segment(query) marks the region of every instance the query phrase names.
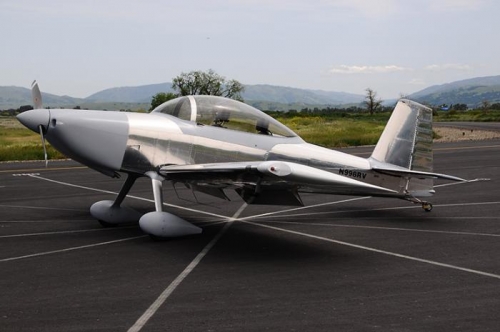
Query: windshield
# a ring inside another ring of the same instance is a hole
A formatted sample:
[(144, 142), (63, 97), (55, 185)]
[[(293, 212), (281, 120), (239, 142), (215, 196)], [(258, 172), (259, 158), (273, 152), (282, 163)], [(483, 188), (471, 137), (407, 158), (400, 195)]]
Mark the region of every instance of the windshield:
[(174, 99), (162, 104), (152, 111), (171, 115), (183, 120), (195, 122), (200, 125), (208, 125), (233, 130), (272, 136), (291, 137), (296, 137), (295, 133), (279, 122), (261, 111), (251, 106), (235, 100), (221, 97), (213, 96), (198, 95), (196, 96), (187, 96)]

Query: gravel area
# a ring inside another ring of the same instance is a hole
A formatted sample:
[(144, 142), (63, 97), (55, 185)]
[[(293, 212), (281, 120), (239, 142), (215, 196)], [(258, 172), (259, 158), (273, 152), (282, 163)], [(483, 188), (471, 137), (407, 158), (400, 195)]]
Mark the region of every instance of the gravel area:
[(469, 129), (453, 128), (445, 127), (441, 127), (434, 125), (433, 130), (442, 138), (434, 139), (434, 142), (453, 142), (457, 141), (480, 140), (496, 139), (500, 138), (500, 132), (496, 131), (473, 130)]

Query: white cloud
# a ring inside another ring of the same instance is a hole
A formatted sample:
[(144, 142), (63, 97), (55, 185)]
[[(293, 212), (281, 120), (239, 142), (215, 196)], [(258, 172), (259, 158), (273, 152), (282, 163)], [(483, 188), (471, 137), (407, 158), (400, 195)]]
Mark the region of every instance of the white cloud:
[(357, 66), (339, 65), (331, 68), (328, 72), (332, 74), (375, 74), (395, 72), (409, 71), (413, 69), (394, 65), (376, 66)]
[(449, 63), (447, 64), (435, 64), (426, 66), (424, 69), (430, 71), (438, 71), (451, 70), (468, 71), (473, 69), (473, 67), (469, 65), (463, 64), (459, 64)]

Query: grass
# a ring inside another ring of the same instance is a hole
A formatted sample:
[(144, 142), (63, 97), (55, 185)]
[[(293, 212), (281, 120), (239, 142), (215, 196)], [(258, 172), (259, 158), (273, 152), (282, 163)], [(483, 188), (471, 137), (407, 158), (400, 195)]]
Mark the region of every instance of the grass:
[[(390, 116), (390, 112), (371, 114), (359, 112), (336, 112), (325, 115), (302, 113), (282, 113), (276, 112), (271, 115), (294, 131), (307, 142), (330, 148), (363, 145), (372, 145), (376, 144)], [(19, 123), (15, 117), (10, 116), (0, 116), (0, 161), (21, 160), (43, 160), (43, 149), (39, 135), (27, 129)], [(500, 121), (500, 111), (494, 110), (489, 111), (479, 110), (472, 111), (458, 111), (438, 112), (434, 117), (434, 121), (479, 121), (483, 122), (494, 121)], [(61, 159), (66, 157), (47, 143), (48, 159)]]
[(322, 146), (331, 148), (336, 147), (340, 147), (364, 145), (371, 145), (376, 144), (385, 126), (386, 121), (375, 120), (370, 121), (348, 118), (330, 119), (326, 119), (322, 117), (295, 117), (291, 118), (278, 118), (278, 120), (287, 126), (308, 142)]
[[(33, 132), (27, 129), (19, 123), (15, 117), (0, 117), (0, 161), (23, 160), (44, 160), (44, 155), (40, 135)], [(48, 159), (62, 159), (66, 157), (56, 150), (46, 141), (47, 152), (48, 154)]]

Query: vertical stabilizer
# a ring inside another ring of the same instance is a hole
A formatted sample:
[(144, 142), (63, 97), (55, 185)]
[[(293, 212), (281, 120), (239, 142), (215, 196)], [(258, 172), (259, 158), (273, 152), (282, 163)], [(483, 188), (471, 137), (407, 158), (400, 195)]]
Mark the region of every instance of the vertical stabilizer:
[[(433, 168), (432, 135), (432, 111), (431, 109), (413, 101), (403, 99), (398, 102), (371, 156), (370, 162), (374, 168), (380, 171), (385, 170), (391, 170), (395, 172), (386, 173), (400, 177), (399, 192), (414, 196), (428, 196), (434, 194), (433, 185), (433, 177), (425, 176), (417, 172), (432, 172)], [(411, 172), (404, 172), (408, 170)]]
[(402, 99), (397, 104), (372, 154), (371, 158), (383, 163), (387, 163), (408, 169), (418, 171), (432, 172), (433, 164), (432, 141), (432, 110), (429, 108), (413, 101)]

